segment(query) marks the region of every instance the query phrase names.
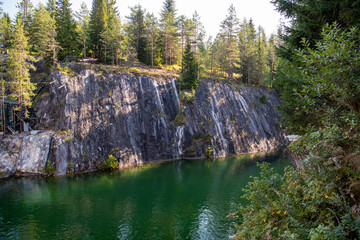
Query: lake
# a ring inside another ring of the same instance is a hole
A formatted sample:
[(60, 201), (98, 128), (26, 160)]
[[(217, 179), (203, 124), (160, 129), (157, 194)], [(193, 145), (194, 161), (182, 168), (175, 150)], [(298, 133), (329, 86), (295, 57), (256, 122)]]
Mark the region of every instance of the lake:
[(226, 216), (237, 211), (240, 204), (247, 204), (242, 197), (242, 190), (251, 179), (250, 175), (255, 176), (260, 172), (255, 163), (261, 161), (271, 162), (271, 166), (279, 172), (283, 172), (284, 167), (291, 164), (279, 151), (265, 154), (246, 155), (209, 160), (183, 160), (161, 163), (157, 163), (110, 172), (94, 172), (54, 178), (50, 177), (25, 177), (4, 179), (0, 179), (0, 239), (226, 239), (235, 233), (235, 224), (237, 220)]

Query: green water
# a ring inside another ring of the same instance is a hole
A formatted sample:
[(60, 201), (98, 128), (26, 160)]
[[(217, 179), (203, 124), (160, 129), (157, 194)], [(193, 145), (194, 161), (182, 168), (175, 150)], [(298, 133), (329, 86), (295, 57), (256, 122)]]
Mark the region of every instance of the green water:
[(186, 160), (147, 165), (140, 167), (112, 172), (100, 172), (55, 178), (27, 177), (6, 179), (0, 180), (0, 239), (226, 239), (235, 232), (234, 219), (225, 217), (230, 213), (235, 212), (240, 204), (245, 204), (244, 200), (240, 198), (244, 187), (250, 179), (250, 175), (258, 175), (259, 170), (256, 166), (255, 161), (266, 161), (271, 162), (273, 167), (280, 171), (289, 164), (288, 160), (281, 158), (279, 154), (269, 154), (265, 156), (244, 156), (213, 160)]

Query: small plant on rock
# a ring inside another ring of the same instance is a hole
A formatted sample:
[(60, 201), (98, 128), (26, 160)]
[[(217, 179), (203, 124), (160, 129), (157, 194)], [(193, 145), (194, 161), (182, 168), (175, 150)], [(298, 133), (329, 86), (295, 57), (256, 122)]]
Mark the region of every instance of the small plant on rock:
[(211, 158), (211, 157), (213, 153), (213, 149), (209, 144), (206, 150), (205, 149), (205, 154), (206, 158)]
[(100, 170), (113, 170), (117, 169), (118, 166), (116, 157), (111, 154), (108, 156), (108, 160), (107, 158), (104, 163), (102, 163), (99, 167)]

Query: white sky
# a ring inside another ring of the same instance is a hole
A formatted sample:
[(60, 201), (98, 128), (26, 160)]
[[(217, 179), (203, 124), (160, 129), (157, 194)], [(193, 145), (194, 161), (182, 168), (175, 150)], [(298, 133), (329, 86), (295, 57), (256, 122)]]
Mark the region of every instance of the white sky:
[[(175, 0), (177, 12), (178, 16), (182, 14), (190, 18), (196, 9), (201, 18), (201, 21), (205, 28), (207, 35), (215, 36), (218, 33), (220, 24), (226, 17), (228, 8), (232, 4), (234, 4), (238, 17), (241, 22), (245, 16), (248, 20), (252, 18), (256, 26), (261, 25), (265, 30), (266, 34), (276, 33), (277, 26), (280, 24), (281, 15), (274, 10), (274, 6), (270, 2), (271, 0), (200, 0)], [(139, 3), (144, 9), (158, 17), (163, 5), (164, 0), (117, 0), (117, 4), (122, 20), (130, 13), (129, 7)], [(8, 12), (13, 19), (17, 11), (16, 5), (19, 0), (1, 0), (3, 3), (2, 7), (4, 12)], [(92, 0), (69, 0), (72, 5), (72, 10), (77, 12), (82, 2), (86, 3), (89, 10), (91, 10)], [(32, 0), (33, 5), (36, 6), (39, 2), (46, 4), (47, 0)]]

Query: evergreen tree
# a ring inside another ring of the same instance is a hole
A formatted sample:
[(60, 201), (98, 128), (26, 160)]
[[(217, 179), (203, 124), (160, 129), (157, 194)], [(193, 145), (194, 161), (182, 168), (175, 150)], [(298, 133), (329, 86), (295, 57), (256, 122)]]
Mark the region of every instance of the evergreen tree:
[(271, 34), (269, 40), (268, 45), (269, 43), (268, 51), (268, 55), (267, 62), (269, 70), (269, 72), (267, 78), (267, 85), (271, 87), (272, 87), (274, 82), (275, 76), (277, 69), (278, 64), (278, 60), (275, 52), (277, 44), (277, 37), (273, 34)]
[(105, 30), (100, 34), (102, 46), (104, 46), (102, 48), (105, 54), (105, 62), (107, 61), (107, 57), (111, 59), (111, 63), (114, 64), (118, 65), (118, 57), (121, 46), (121, 42), (123, 38), (121, 30), (121, 25), (119, 17), (116, 11), (115, 11), (108, 15), (110, 16), (109, 17), (106, 26)]
[(221, 23), (221, 28), (220, 32), (221, 36), (225, 40), (226, 44), (226, 49), (224, 49), (226, 52), (227, 63), (226, 70), (229, 79), (232, 79), (234, 71), (239, 67), (237, 59), (238, 59), (237, 52), (238, 54), (237, 44), (237, 40), (238, 28), (239, 22), (237, 18), (236, 13), (235, 6), (231, 5), (228, 10), (228, 15), (227, 15), (225, 20)]
[(49, 15), (53, 18), (55, 18), (56, 13), (56, 9), (55, 0), (48, 0), (46, 7), (46, 10), (51, 14)]
[(87, 47), (87, 43), (89, 40), (89, 24), (90, 14), (84, 1), (81, 5), (80, 11), (76, 13), (77, 23), (77, 31), (79, 38), (79, 42), (83, 43), (82, 44), (83, 52), (83, 58), (86, 58)]
[(193, 50), (195, 53), (197, 60), (198, 69), (197, 73), (199, 79), (201, 73), (204, 69), (204, 59), (206, 54), (205, 43), (204, 44), (205, 31), (200, 19), (200, 17), (196, 11), (195, 11), (192, 18), (192, 22), (193, 38), (192, 42), (193, 46)]
[(360, 24), (360, 0), (353, 1), (347, 0), (330, 0), (326, 1), (320, 0), (272, 0), (272, 2), (275, 6), (277, 10), (287, 18), (291, 20), (292, 25), (286, 28), (286, 34), (283, 39), (285, 42), (278, 51), (282, 57), (292, 61), (295, 55), (294, 51), (303, 47), (301, 42), (304, 37), (309, 41), (311, 47), (315, 47), (315, 42), (321, 38), (321, 30), (327, 23), (331, 24), (336, 21), (341, 26), (345, 28)]
[(30, 81), (30, 76), (29, 69), (36, 69), (33, 65), (28, 62), (34, 59), (29, 55), (28, 48), (27, 39), (24, 32), (24, 29), (20, 15), (18, 14), (15, 25), (13, 35), (13, 40), (12, 47), (9, 52), (8, 69), (8, 74), (10, 78), (11, 97), (19, 102), (20, 115), (22, 115), (24, 108), (26, 117), (27, 113), (27, 108), (31, 106), (32, 102), (32, 96), (34, 96), (35, 84)]
[(146, 40), (145, 35), (146, 31), (145, 20), (145, 12), (139, 4), (132, 7), (130, 9), (131, 11), (130, 16), (126, 17), (130, 20), (127, 30), (128, 35), (129, 33), (130, 44), (132, 44), (132, 48), (134, 48), (136, 52), (137, 59), (141, 62), (146, 62)]
[(249, 84), (255, 84), (257, 83), (256, 74), (256, 55), (255, 57), (256, 52), (256, 48), (255, 44), (256, 34), (255, 26), (251, 18), (246, 26), (246, 37), (245, 58), (245, 62), (244, 69), (245, 79), (243, 80)]
[(89, 33), (91, 48), (94, 53), (94, 57), (101, 58), (101, 39), (100, 35), (103, 30), (105, 29), (106, 25), (107, 17), (106, 0), (93, 0), (92, 8), (90, 16), (89, 29)]
[(163, 48), (164, 54), (163, 58), (166, 65), (171, 65), (177, 63), (177, 27), (176, 14), (175, 1), (173, 0), (165, 0), (162, 11), (161, 12), (161, 20), (160, 20), (163, 38)]
[(19, 8), (22, 20), (24, 26), (25, 34), (30, 23), (32, 10), (33, 6), (31, 2), (31, 0), (22, 0), (17, 4), (17, 8)]
[(146, 29), (147, 49), (147, 64), (151, 65), (152, 66), (156, 66), (160, 64), (161, 62), (161, 57), (159, 51), (160, 50), (158, 45), (159, 39), (158, 21), (154, 15), (154, 14), (147, 13), (146, 15), (145, 22)]
[(53, 18), (55, 18), (56, 12), (56, 7), (55, 0), (48, 0), (48, 2), (46, 4), (46, 10), (51, 14), (49, 15)]
[(39, 5), (34, 12), (33, 20), (30, 26), (29, 42), (32, 47), (32, 51), (36, 53), (40, 58), (44, 58), (49, 52), (49, 48), (50, 48), (53, 29), (55, 28), (55, 20), (51, 17), (49, 12), (45, 8), (43, 5)]
[(183, 57), (185, 46), (185, 42), (188, 36), (187, 34), (188, 24), (187, 24), (189, 21), (185, 15), (180, 15), (182, 16), (179, 16), (177, 25), (178, 25), (179, 30), (180, 34), (181, 46), (181, 54)]
[(56, 23), (57, 39), (56, 39), (62, 49), (59, 52), (58, 57), (60, 60), (65, 58), (67, 56), (71, 56), (76, 55), (79, 51), (79, 45), (77, 41), (78, 37), (76, 30), (76, 23), (72, 16), (72, 12), (70, 7), (71, 5), (68, 0), (58, 0), (56, 3)]
[(182, 60), (182, 66), (180, 76), (181, 74), (182, 85), (183, 89), (187, 90), (191, 90), (196, 88), (198, 86), (197, 77), (197, 64), (194, 52), (192, 51), (190, 41), (188, 38), (187, 41), (185, 51)]
[(4, 51), (6, 52), (9, 47), (10, 47), (10, 43), (11, 27), (11, 20), (8, 14), (4, 13), (0, 20), (0, 44), (1, 44)]
[(252, 82), (258, 85), (264, 85), (267, 72), (268, 72), (268, 67), (266, 63), (267, 54), (268, 54), (267, 50), (268, 46), (267, 45), (267, 41), (264, 29), (260, 26), (259, 25), (258, 29), (256, 41), (256, 45), (257, 50), (255, 54), (256, 60), (255, 82)]

